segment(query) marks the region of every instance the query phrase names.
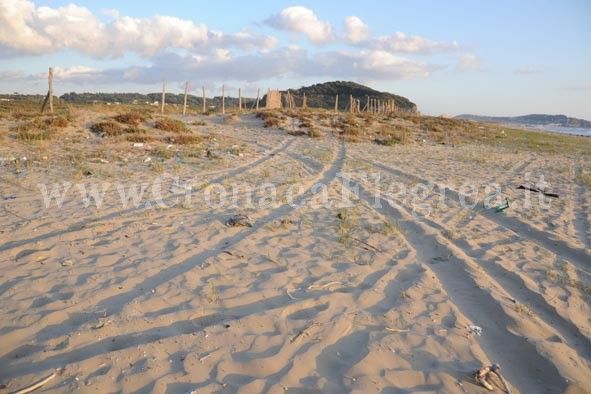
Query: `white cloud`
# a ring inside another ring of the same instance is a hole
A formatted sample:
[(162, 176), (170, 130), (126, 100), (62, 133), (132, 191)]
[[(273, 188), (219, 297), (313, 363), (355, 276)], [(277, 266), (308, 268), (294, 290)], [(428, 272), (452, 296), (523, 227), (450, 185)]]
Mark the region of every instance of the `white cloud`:
[(354, 43), (366, 40), (369, 37), (370, 31), (369, 27), (359, 18), (355, 16), (349, 16), (345, 18), (345, 39), (350, 42), (354, 42)]
[(215, 47), (234, 47), (246, 50), (271, 48), (277, 44), (277, 40), (269, 36), (245, 32), (230, 34), (209, 30), (206, 25), (175, 17), (157, 15), (145, 18), (135, 18), (121, 15), (115, 10), (105, 11), (114, 19), (107, 23), (102, 22), (87, 8), (71, 4), (60, 8), (36, 7), (33, 2), (26, 0), (1, 0), (0, 5), (0, 54), (9, 55), (22, 54), (37, 55), (57, 52), (68, 48), (96, 58), (117, 57), (129, 52), (133, 52), (145, 57), (150, 57), (167, 49), (174, 48), (195, 51), (208, 51)]
[(477, 56), (473, 54), (464, 54), (460, 56), (460, 57), (458, 62), (456, 66), (456, 71), (462, 72), (471, 71), (482, 71), (482, 60)]
[(539, 68), (535, 67), (523, 67), (513, 70), (513, 73), (517, 75), (524, 75), (541, 73), (544, 71), (543, 70)]
[(268, 25), (278, 29), (294, 33), (298, 33), (306, 35), (310, 41), (316, 44), (322, 44), (334, 40), (333, 28), (331, 24), (327, 22), (320, 21), (314, 12), (306, 7), (299, 6), (285, 8), (277, 14), (271, 16), (265, 21)]
[(421, 54), (428, 54), (453, 51), (458, 50), (460, 47), (458, 43), (454, 41), (450, 42), (443, 42), (430, 40), (419, 36), (409, 36), (401, 32), (397, 32), (392, 36), (381, 36), (373, 38), (364, 44), (376, 50), (382, 50), (394, 52)]
[[(187, 54), (164, 53), (153, 58), (150, 66), (103, 70), (99, 72), (91, 69), (63, 70), (63, 76), (67, 75), (72, 80), (78, 77), (83, 82), (85, 76), (94, 83), (120, 81), (148, 84), (158, 83), (163, 79), (170, 81), (178, 81), (193, 80), (197, 75), (202, 82), (243, 81), (253, 83), (273, 78), (290, 77), (313, 77), (377, 81), (422, 78), (428, 77), (432, 71), (439, 69), (440, 67), (419, 62), (382, 51), (329, 51), (311, 54), (302, 48), (292, 47), (276, 49), (265, 53), (250, 54), (231, 57), (228, 53), (219, 50), (216, 56), (198, 56)], [(45, 75), (37, 75), (38, 79), (45, 78)]]

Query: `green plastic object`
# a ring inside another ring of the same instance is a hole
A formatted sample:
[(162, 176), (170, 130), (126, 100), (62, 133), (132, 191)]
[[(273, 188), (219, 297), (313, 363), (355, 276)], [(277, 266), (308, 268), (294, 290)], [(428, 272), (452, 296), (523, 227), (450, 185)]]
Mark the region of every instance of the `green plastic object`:
[(507, 197), (505, 200), (505, 203), (497, 206), (495, 208), (495, 212), (501, 212), (505, 210), (510, 206), (509, 200)]

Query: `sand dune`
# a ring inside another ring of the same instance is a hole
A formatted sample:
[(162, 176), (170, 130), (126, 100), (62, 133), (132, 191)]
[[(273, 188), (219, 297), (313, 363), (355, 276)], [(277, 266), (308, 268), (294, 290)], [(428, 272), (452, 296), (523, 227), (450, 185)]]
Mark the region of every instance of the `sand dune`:
[[(30, 144), (4, 139), (0, 157), (14, 156), (17, 161), (1, 163), (2, 193), (0, 260), (3, 275), (0, 287), (0, 381), (13, 391), (58, 370), (58, 374), (39, 392), (218, 392), (367, 393), (488, 392), (473, 381), (472, 373), (484, 364), (499, 363), (514, 393), (591, 392), (591, 192), (575, 175), (590, 168), (589, 158), (470, 145), (411, 144), (391, 147), (346, 143), (328, 134), (321, 138), (294, 137), (279, 129), (263, 129), (261, 121), (248, 114), (229, 122), (218, 116), (182, 118), (194, 134), (208, 137), (206, 147), (192, 156), (189, 148), (169, 147), (171, 153), (161, 161), (152, 150), (115, 139), (101, 138), (71, 128), (67, 138)], [(106, 194), (102, 206), (86, 205), (75, 185), (148, 183), (149, 189), (139, 205), (123, 207), (114, 185)], [(481, 205), (484, 194), (470, 198), (464, 186), (468, 181), (481, 189), (495, 182), (511, 202), (511, 208), (499, 214)], [(526, 175), (534, 182), (543, 177), (561, 195), (547, 207), (532, 193), (530, 207), (526, 207), (524, 191), (515, 187), (528, 182)], [(73, 183), (61, 207), (46, 208), (38, 184)], [(235, 206), (216, 203), (239, 182), (250, 186), (253, 207), (249, 208), (247, 189), (238, 189)], [(445, 193), (438, 187), (413, 203), (411, 189), (431, 183), (447, 186)], [(226, 220), (237, 214), (248, 214), (253, 227), (229, 227)], [(88, 112), (79, 115), (78, 123), (86, 128), (101, 115)], [(153, 198), (154, 179), (160, 176), (162, 201)], [(407, 194), (387, 192), (392, 184), (406, 186)], [(471, 324), (482, 328), (482, 336), (469, 333)], [(274, 202), (269, 196), (268, 184), (277, 186)], [(461, 201), (478, 203), (474, 209), (464, 208)], [(193, 191), (191, 201), (185, 201), (187, 188)], [(0, 128), (6, 129), (12, 124), (3, 119)], [(286, 195), (297, 189), (291, 202)], [(341, 207), (344, 197), (352, 204)]]

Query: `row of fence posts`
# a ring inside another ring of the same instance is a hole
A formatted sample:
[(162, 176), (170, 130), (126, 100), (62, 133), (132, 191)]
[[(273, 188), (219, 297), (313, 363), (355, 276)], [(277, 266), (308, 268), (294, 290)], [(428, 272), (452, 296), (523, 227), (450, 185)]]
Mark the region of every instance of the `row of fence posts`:
[[(189, 92), (189, 82), (185, 82), (184, 98), (183, 103), (183, 107), (182, 114), (186, 115), (187, 104), (187, 100)], [(161, 114), (164, 114), (164, 111), (166, 99), (166, 80), (163, 80), (162, 91), (161, 110)], [(207, 112), (207, 104), (206, 89), (204, 85), (202, 88), (202, 111), (203, 113)], [(225, 85), (226, 84), (222, 85), (221, 104), (221, 108), (222, 114), (225, 114), (226, 105), (225, 104), (226, 95), (225, 94)], [(241, 88), (238, 88), (238, 112), (241, 112), (244, 107), (243, 104), (243, 100)], [(260, 87), (257, 91), (257, 95), (255, 103), (253, 106), (253, 109), (259, 110), (260, 104)]]
[[(366, 96), (365, 104), (362, 109), (360, 99), (355, 99), (351, 94), (349, 98), (349, 103), (345, 111), (352, 113), (359, 113), (363, 112), (376, 113), (391, 113), (400, 111), (400, 110), (393, 99), (383, 100)], [(41, 110), (42, 114), (49, 103), (49, 110), (52, 115), (54, 113), (53, 104), (53, 68), (49, 68), (48, 79), (48, 92), (42, 106)], [(297, 109), (294, 95), (288, 90), (285, 97), (285, 108), (291, 110)], [(164, 114), (166, 99), (166, 80), (163, 80), (160, 113)], [(182, 114), (186, 116), (187, 100), (189, 92), (189, 82), (185, 82), (183, 106)], [(202, 88), (202, 112), (207, 113), (207, 106), (206, 89), (204, 85)], [(222, 85), (221, 106), (221, 111), (224, 115), (226, 110), (225, 103), (225, 84)], [(240, 87), (238, 90), (238, 112), (240, 113), (243, 109), (243, 99)], [(260, 87), (257, 91), (256, 101), (252, 109), (259, 110), (260, 102)], [(339, 113), (339, 95), (335, 95), (335, 113)], [(302, 98), (302, 103), (301, 108), (308, 108), (307, 99), (305, 92)]]

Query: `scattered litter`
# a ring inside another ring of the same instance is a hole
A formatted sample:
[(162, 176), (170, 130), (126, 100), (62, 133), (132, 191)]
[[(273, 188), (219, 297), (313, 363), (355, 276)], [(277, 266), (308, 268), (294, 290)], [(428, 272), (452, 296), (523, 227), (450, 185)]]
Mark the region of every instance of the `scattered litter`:
[(314, 284), (308, 286), (308, 288), (309, 290), (317, 288), (321, 288), (322, 289), (327, 288), (333, 285), (342, 285), (342, 283), (337, 281), (333, 281), (322, 285)]
[(73, 261), (71, 260), (67, 260), (61, 263), (61, 265), (65, 267), (71, 266), (73, 265)]
[(151, 157), (147, 157), (144, 161), (146, 163), (151, 162), (152, 158)]
[(132, 147), (137, 148), (139, 148), (144, 147), (144, 143), (134, 143), (133, 142)]
[(253, 227), (249, 217), (247, 215), (239, 214), (234, 216), (228, 220), (227, 225), (231, 227), (237, 227), (241, 226), (246, 227)]
[(506, 198), (504, 203), (493, 207), (485, 205), (485, 208), (488, 209), (494, 209), (495, 212), (501, 212), (505, 210), (510, 207), (509, 198)]
[(290, 299), (297, 301), (301, 300), (301, 299), (294, 297), (290, 294), (289, 290), (286, 289), (286, 293)]
[(108, 319), (101, 318), (96, 324), (92, 326), (92, 329), (100, 329), (109, 325), (110, 323), (111, 325), (111, 321), (112, 320)]
[(467, 326), (466, 328), (470, 334), (476, 334), (477, 336), (481, 336), (482, 334), (482, 328), (478, 326), (474, 325), (469, 325), (471, 326)]
[(559, 198), (559, 195), (556, 193), (547, 192), (541, 189), (538, 189), (527, 186), (521, 185), (516, 189), (526, 190), (538, 193), (541, 193), (546, 196), (555, 198)]
[(6, 200), (12, 200), (17, 198), (17, 196), (13, 195), (9, 196), (7, 196), (2, 199)]
[(41, 387), (47, 383), (54, 378), (55, 378), (56, 374), (55, 372), (40, 381), (34, 383), (31, 385), (21, 389), (13, 392), (12, 394), (24, 394), (29, 393)]
[(386, 327), (385, 330), (391, 332), (395, 332), (400, 333), (409, 332), (409, 330), (407, 329), (402, 329)]
[(488, 379), (495, 374), (499, 378), (504, 387), (505, 392), (509, 394), (513, 394), (511, 390), (508, 383), (500, 373), (500, 366), (497, 364), (493, 364), (489, 366), (483, 366), (480, 370), (476, 371), (474, 375), (475, 381), (490, 391), (494, 390), (494, 386), (490, 382)]
[(234, 257), (240, 258), (244, 258), (246, 256), (239, 254), (238, 254), (228, 250), (224, 250), (223, 253), (227, 254)]

